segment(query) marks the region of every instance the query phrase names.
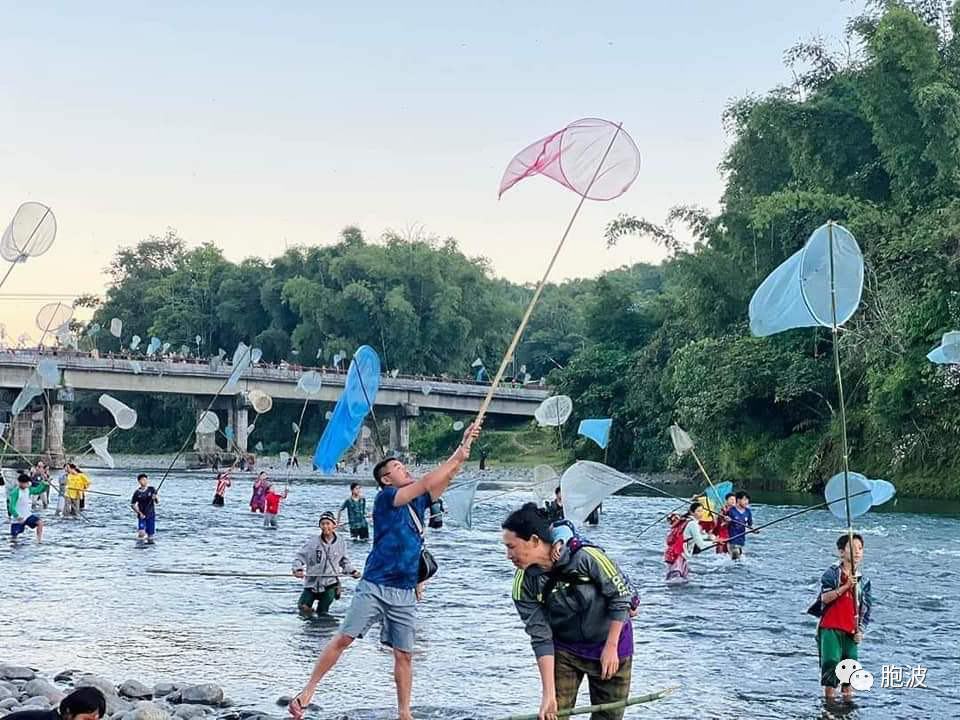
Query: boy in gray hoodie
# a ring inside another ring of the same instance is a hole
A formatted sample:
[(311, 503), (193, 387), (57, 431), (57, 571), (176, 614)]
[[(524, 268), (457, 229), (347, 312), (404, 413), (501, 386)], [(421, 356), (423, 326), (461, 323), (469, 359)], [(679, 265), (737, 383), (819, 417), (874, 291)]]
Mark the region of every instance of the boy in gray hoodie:
[(321, 534), (310, 539), (300, 548), (293, 561), (293, 575), (304, 580), (304, 589), (300, 596), (298, 603), (299, 610), (306, 615), (313, 615), (316, 603), (316, 614), (326, 614), (334, 600), (340, 597), (340, 575), (349, 575), (355, 578), (360, 578), (360, 572), (353, 567), (347, 555), (346, 544), (342, 538), (336, 534), (336, 519), (332, 512), (327, 511), (321, 515), (319, 525), (321, 529)]

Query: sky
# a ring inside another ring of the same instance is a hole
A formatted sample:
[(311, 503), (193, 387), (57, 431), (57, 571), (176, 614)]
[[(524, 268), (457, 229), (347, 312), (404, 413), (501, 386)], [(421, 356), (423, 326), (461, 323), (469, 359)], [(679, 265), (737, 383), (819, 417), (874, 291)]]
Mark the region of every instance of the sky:
[(58, 221), (57, 241), (48, 253), (15, 268), (0, 293), (0, 321), (12, 339), (27, 331), (37, 341), (36, 312), (55, 294), (105, 293), (106, 267), (117, 249), (173, 227), (190, 246), (213, 241), (231, 259), (278, 256), (286, 246), (332, 244), (346, 225), (357, 225), (373, 240), (387, 230), (455, 237), (466, 255), (488, 257), (496, 274), (521, 283), (538, 280), (579, 198), (544, 177), (526, 180), (497, 200), (498, 181), (511, 157), (531, 142), (585, 116), (622, 121), (642, 152), (641, 174), (628, 193), (613, 202), (587, 202), (550, 279), (593, 276), (623, 264), (661, 261), (665, 252), (647, 240), (627, 239), (608, 251), (602, 237), (605, 224), (623, 211), (661, 222), (676, 203), (694, 203), (716, 211), (724, 183), (718, 168), (730, 140), (722, 128), (722, 112), (730, 100), (790, 82), (782, 52), (798, 41), (820, 35), (839, 45), (846, 19), (862, 10), (861, 0), (674, 2), (383, 2), (349, 3), (128, 2), (0, 3), (0, 226), (5, 226), (21, 202), (33, 200), (52, 206)]

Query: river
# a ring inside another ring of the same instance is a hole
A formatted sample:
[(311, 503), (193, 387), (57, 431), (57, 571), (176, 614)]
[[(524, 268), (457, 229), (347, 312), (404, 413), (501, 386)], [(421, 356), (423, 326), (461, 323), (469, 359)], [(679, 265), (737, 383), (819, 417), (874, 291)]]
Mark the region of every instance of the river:
[[(813, 511), (749, 538), (744, 561), (736, 563), (712, 554), (693, 558), (689, 585), (673, 589), (663, 584), (662, 550), (665, 528), (636, 533), (677, 502), (658, 496), (618, 496), (606, 502), (601, 525), (588, 534), (622, 565), (641, 588), (642, 604), (635, 622), (634, 694), (677, 684), (681, 688), (665, 700), (628, 711), (627, 718), (943, 718), (960, 716), (960, 600), (960, 507), (941, 502), (897, 504), (871, 511), (856, 525), (866, 539), (864, 572), (872, 579), (875, 598), (874, 621), (861, 648), (861, 662), (875, 677), (874, 687), (845, 708), (825, 708), (820, 700), (813, 618), (803, 612), (816, 595), (820, 574), (834, 560), (834, 543), (843, 525), (823, 510)], [(222, 509), (211, 507), (213, 477), (175, 472), (161, 489), (157, 545), (138, 549), (134, 541), (135, 520), (127, 505), (136, 483), (130, 473), (96, 472), (93, 488), (121, 496), (91, 495), (85, 520), (50, 520), (44, 543), (1, 544), (4, 622), (0, 626), (0, 661), (28, 664), (50, 673), (74, 667), (121, 680), (217, 682), (239, 706), (256, 707), (280, 717), (275, 698), (301, 688), (317, 652), (336, 629), (335, 622), (303, 619), (294, 610), (300, 587), (296, 579), (152, 575), (147, 568), (202, 569), (287, 573), (294, 552), (313, 531), (320, 511), (335, 510), (347, 493), (345, 486), (293, 481), (276, 530), (266, 530), (248, 510), (249, 480), (237, 481)], [(428, 537), (441, 568), (420, 608), (413, 705), (420, 718), (493, 718), (538, 707), (539, 686), (532, 652), (509, 597), (513, 570), (500, 545), (499, 523), (524, 497), (518, 492), (477, 506), (473, 530), (447, 526)], [(351, 647), (318, 691), (319, 718), (386, 719), (395, 705), (391, 656), (379, 648), (374, 634)], [(820, 499), (767, 493), (753, 500), (755, 523), (766, 522)], [(925, 669), (925, 689), (880, 688), (883, 665)], [(331, 610), (336, 616), (345, 613), (353, 581), (346, 580), (347, 593)], [(367, 545), (350, 545), (354, 562), (362, 565)]]

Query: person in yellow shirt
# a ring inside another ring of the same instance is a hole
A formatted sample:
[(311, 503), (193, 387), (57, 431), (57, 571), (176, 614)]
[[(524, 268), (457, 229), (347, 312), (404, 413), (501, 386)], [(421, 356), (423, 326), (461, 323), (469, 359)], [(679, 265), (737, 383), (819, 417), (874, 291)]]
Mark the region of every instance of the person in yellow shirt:
[(67, 477), (66, 484), (66, 492), (65, 494), (67, 503), (64, 515), (77, 517), (82, 508), (86, 490), (90, 487), (91, 482), (87, 476), (73, 463), (67, 463), (66, 468)]

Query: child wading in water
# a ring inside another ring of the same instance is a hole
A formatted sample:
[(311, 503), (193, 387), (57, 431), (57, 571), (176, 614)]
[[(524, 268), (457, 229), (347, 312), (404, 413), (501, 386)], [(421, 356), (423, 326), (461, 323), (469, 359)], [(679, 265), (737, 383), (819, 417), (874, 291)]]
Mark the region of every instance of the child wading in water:
[[(821, 579), (821, 593), (807, 612), (819, 618), (817, 640), (822, 684), (826, 700), (834, 700), (836, 689), (840, 684), (835, 671), (838, 664), (843, 660), (858, 660), (858, 646), (862, 639), (864, 629), (870, 623), (872, 601), (870, 581), (862, 576), (859, 571), (863, 555), (863, 537), (858, 534), (853, 534), (853, 568), (851, 568), (851, 554), (849, 548), (849, 534), (844, 534), (838, 538), (836, 545), (840, 561), (826, 570)], [(852, 685), (844, 684), (842, 691), (845, 698), (853, 695)]]
[(138, 540), (153, 544), (156, 530), (156, 519), (155, 506), (158, 501), (156, 489), (148, 485), (148, 476), (142, 472), (137, 478), (139, 487), (134, 491), (131, 501), (131, 508), (138, 517)]
[(219, 507), (224, 507), (225, 494), (228, 488), (232, 486), (231, 472), (232, 468), (222, 472), (217, 475), (215, 493), (213, 500), (212, 505)]
[(253, 485), (250, 506), (251, 512), (264, 512), (266, 495), (270, 484), (267, 478), (267, 472), (260, 472), (257, 477)]
[(264, 527), (277, 529), (277, 516), (279, 512), (281, 500), (287, 498), (289, 491), (285, 488), (282, 494), (278, 493), (274, 490), (273, 485), (268, 483), (265, 499)]
[(339, 527), (342, 510), (346, 509), (348, 513), (348, 520), (351, 538), (355, 540), (367, 541), (369, 537), (369, 530), (367, 521), (365, 499), (362, 493), (362, 489), (359, 483), (353, 482), (350, 486), (351, 495), (342, 504), (337, 514), (336, 523)]
[(48, 486), (44, 483), (31, 487), (31, 477), (21, 472), (17, 479), (17, 484), (8, 490), (7, 499), (7, 511), (10, 517), (10, 526), (11, 542), (16, 541), (18, 536), (25, 531), (28, 526), (36, 531), (37, 542), (42, 542), (44, 524), (38, 515), (32, 513), (32, 499), (41, 495)]
[(334, 600), (339, 598), (341, 593), (340, 575), (350, 575), (356, 579), (360, 577), (360, 572), (353, 567), (347, 555), (346, 543), (335, 531), (337, 524), (332, 512), (327, 511), (322, 514), (319, 523), (321, 534), (309, 540), (300, 548), (293, 562), (293, 575), (304, 580), (304, 588), (298, 602), (298, 608), (304, 615), (313, 615), (315, 604), (317, 614), (326, 614)]
[(725, 510), (728, 520), (728, 529), (729, 535), (728, 546), (731, 557), (735, 560), (739, 559), (743, 553), (747, 531), (753, 528), (753, 520), (750, 505), (750, 495), (744, 491), (740, 491), (735, 494), (735, 505)]

